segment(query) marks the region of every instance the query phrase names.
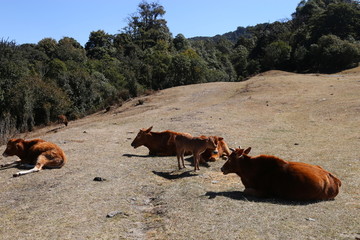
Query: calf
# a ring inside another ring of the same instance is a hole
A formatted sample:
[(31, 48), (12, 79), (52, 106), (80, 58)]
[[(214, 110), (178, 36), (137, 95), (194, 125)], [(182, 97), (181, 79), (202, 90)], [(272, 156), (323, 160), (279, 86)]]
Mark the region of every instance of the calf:
[[(216, 136), (212, 136), (214, 139), (215, 143), (217, 146), (217, 151), (213, 151), (212, 149), (206, 149), (201, 155), (201, 162), (205, 162), (209, 161), (213, 162), (217, 160), (221, 157), (228, 156), (230, 156), (231, 152), (227, 144), (224, 140), (224, 138)], [(202, 136), (200, 137), (204, 137), (206, 136)]]
[(184, 155), (186, 151), (188, 151), (192, 152), (194, 161), (194, 171), (199, 170), (200, 155), (207, 149), (211, 149), (211, 150), (215, 151), (217, 146), (213, 137), (193, 137), (186, 135), (178, 135), (176, 136), (175, 137), (175, 143), (177, 155), (178, 165), (179, 169), (181, 169), (180, 163), (180, 159), (181, 159), (182, 165), (185, 169), (184, 159)]
[(17, 155), (20, 159), (20, 161), (15, 162), (19, 165), (23, 165), (27, 166), (30, 165), (34, 166), (31, 170), (21, 171), (13, 175), (15, 177), (26, 174), (40, 171), (43, 167), (54, 168), (60, 168), (66, 163), (67, 159), (62, 149), (53, 143), (45, 141), (41, 139), (35, 139), (27, 141), (22, 139), (10, 139), (7, 144), (7, 147), (2, 155), (5, 157)]
[(64, 124), (66, 127), (68, 124), (68, 120), (66, 116), (64, 115), (59, 115), (58, 118), (58, 123), (60, 124)]
[(228, 160), (221, 169), (224, 175), (231, 173), (235, 173), (240, 177), (242, 182), (245, 187), (244, 193), (258, 197), (265, 197), (270, 196), (294, 200), (327, 200), (334, 199), (338, 192), (341, 185), (341, 181), (331, 173), (318, 166), (308, 164), (299, 162), (291, 162), (283, 160), (274, 156), (260, 155), (255, 157), (247, 156), (252, 148), (245, 149), (237, 148), (230, 156)]
[(180, 133), (168, 130), (161, 132), (152, 132), (152, 126), (147, 129), (140, 129), (137, 135), (131, 144), (135, 149), (141, 146), (146, 146), (149, 150), (149, 155), (158, 156), (176, 156), (176, 149), (174, 137), (177, 135), (185, 135), (192, 136), (187, 133)]

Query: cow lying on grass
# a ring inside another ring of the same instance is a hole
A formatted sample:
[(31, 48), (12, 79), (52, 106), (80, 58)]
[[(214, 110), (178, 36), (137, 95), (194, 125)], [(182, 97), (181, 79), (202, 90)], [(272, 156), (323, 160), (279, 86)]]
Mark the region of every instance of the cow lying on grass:
[[(231, 152), (227, 144), (224, 139), (224, 138), (216, 136), (212, 136), (210, 137), (214, 138), (215, 143), (217, 146), (217, 151), (213, 151), (212, 149), (206, 149), (201, 155), (201, 162), (206, 162), (208, 161), (213, 162), (217, 160), (222, 157), (227, 156), (227, 157), (230, 156)], [(202, 136), (200, 137), (204, 137), (206, 136)]]
[(178, 165), (179, 169), (181, 169), (180, 162), (180, 158), (182, 163), (182, 167), (185, 168), (184, 159), (184, 155), (186, 151), (188, 151), (192, 152), (194, 161), (194, 171), (200, 170), (199, 168), (200, 156), (206, 149), (210, 149), (214, 152), (216, 150), (217, 146), (213, 137), (193, 137), (186, 135), (179, 135), (175, 136), (175, 143), (177, 154)]
[(131, 144), (135, 149), (141, 146), (146, 146), (149, 150), (149, 155), (156, 156), (176, 156), (176, 149), (174, 140), (176, 135), (181, 135), (186, 134), (184, 135), (192, 136), (187, 133), (181, 133), (168, 130), (161, 132), (152, 132), (152, 126), (147, 129), (140, 129), (137, 135)]
[(27, 167), (31, 165), (33, 168), (29, 170), (19, 172), (13, 175), (15, 177), (26, 174), (40, 171), (43, 167), (52, 168), (61, 168), (65, 164), (67, 160), (65, 155), (62, 149), (53, 143), (45, 141), (41, 139), (35, 139), (27, 141), (22, 139), (10, 139), (7, 144), (7, 147), (2, 155), (5, 157), (17, 155), (20, 159), (20, 161), (16, 161), (17, 165), (22, 165)]
[(245, 187), (244, 193), (250, 195), (257, 197), (277, 197), (292, 200), (330, 200), (335, 198), (338, 194), (341, 181), (331, 173), (323, 169), (319, 166), (298, 162), (289, 162), (273, 156), (261, 155), (255, 157), (247, 156), (252, 148), (245, 149), (237, 148), (230, 156), (228, 160), (221, 169), (224, 175), (231, 173), (235, 173), (240, 177), (242, 182)]

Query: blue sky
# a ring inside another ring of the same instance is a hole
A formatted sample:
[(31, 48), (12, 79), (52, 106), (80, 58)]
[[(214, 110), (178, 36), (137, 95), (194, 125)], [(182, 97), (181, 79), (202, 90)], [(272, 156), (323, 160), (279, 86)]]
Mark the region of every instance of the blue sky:
[[(49, 37), (58, 40), (64, 37), (72, 37), (84, 46), (92, 31), (103, 30), (110, 34), (119, 33), (127, 24), (127, 18), (132, 14), (137, 12), (140, 0), (103, 0), (99, 1), (93, 0), (1, 0), (0, 5), (1, 12), (0, 17), (0, 39), (13, 40), (18, 44), (39, 42), (41, 39)], [(259, 23), (272, 22), (290, 18), (300, 0), (181, 0), (151, 0), (147, 2), (156, 2), (165, 7), (166, 13), (164, 17), (173, 36), (181, 33), (187, 38), (198, 36), (212, 36), (236, 30), (237, 26), (253, 26)]]

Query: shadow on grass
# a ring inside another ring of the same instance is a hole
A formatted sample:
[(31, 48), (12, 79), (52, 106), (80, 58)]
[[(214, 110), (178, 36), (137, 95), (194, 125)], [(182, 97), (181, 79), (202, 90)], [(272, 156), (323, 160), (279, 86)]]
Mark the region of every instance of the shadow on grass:
[(154, 174), (169, 180), (180, 179), (188, 177), (190, 177), (199, 176), (191, 170), (183, 172), (172, 171), (174, 172), (164, 172), (152, 171)]
[(208, 192), (204, 195), (208, 197), (208, 199), (213, 199), (219, 196), (222, 196), (236, 200), (251, 202), (257, 202), (270, 203), (280, 205), (307, 205), (317, 203), (322, 201), (300, 201), (286, 200), (275, 198), (260, 198), (247, 195), (243, 192), (239, 191), (216, 192), (212, 192), (210, 191)]
[[(157, 157), (171, 157), (169, 158), (173, 157), (175, 160), (177, 159), (176, 156), (166, 156), (150, 155), (146, 155), (130, 154), (126, 154), (128, 153), (122, 155), (122, 156), (131, 158), (132, 157), (150, 158)], [(194, 166), (193, 162), (193, 157), (187, 157), (189, 158), (184, 158), (185, 161), (190, 163), (190, 166)], [(208, 168), (211, 166), (206, 162), (203, 162), (201, 163), (200, 161), (200, 166), (202, 166)]]
[(130, 157), (128, 158), (134, 157), (138, 157), (145, 158), (156, 157), (154, 156), (148, 155), (144, 155), (130, 154), (124, 154), (121, 156)]
[(176, 160), (176, 156), (165, 156), (153, 155), (147, 154), (147, 155), (131, 154), (125, 153), (127, 154), (123, 154), (122, 156), (129, 157), (129, 158), (134, 157), (151, 158), (158, 157), (162, 158), (163, 157), (174, 157)]
[(14, 162), (12, 163), (4, 164), (0, 165), (0, 171), (12, 168), (19, 168), (19, 164), (20, 165), (18, 162)]
[[(185, 161), (190, 163), (190, 166), (194, 166), (194, 160), (192, 155), (191, 157), (185, 158), (184, 159)], [(208, 162), (200, 162), (199, 165), (204, 167), (209, 168), (210, 166)]]
[(61, 127), (57, 127), (46, 132), (47, 133), (55, 132), (53, 133), (55, 133), (59, 130), (63, 128), (65, 128), (65, 126), (59, 126)]
[[(20, 161), (14, 161), (16, 162), (0, 165), (0, 171), (12, 168), (15, 168), (21, 170), (26, 170), (31, 169), (35, 167), (35, 165), (27, 164), (21, 164)], [(62, 167), (54, 167), (44, 166), (43, 169), (50, 169), (48, 170), (54, 169), (58, 169)]]

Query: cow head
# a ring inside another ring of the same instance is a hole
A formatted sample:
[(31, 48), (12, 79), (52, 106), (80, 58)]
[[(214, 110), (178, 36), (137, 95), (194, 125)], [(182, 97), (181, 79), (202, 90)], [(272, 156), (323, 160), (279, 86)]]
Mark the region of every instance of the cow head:
[(217, 146), (217, 148), (212, 152), (210, 158), (209, 156), (209, 161), (213, 161), (212, 162), (217, 160), (217, 159), (221, 157), (224, 151), (223, 151), (221, 142), (224, 140), (222, 137), (218, 137), (214, 138), (215, 140), (215, 142)]
[(21, 153), (24, 147), (23, 144), (24, 140), (22, 139), (10, 139), (7, 144), (7, 147), (4, 152), (3, 155), (5, 157), (17, 155)]
[(251, 147), (250, 147), (245, 150), (240, 147), (236, 149), (230, 154), (230, 155), (228, 159), (222, 167), (221, 170), (222, 171), (224, 175), (231, 173), (235, 173), (239, 171), (239, 161), (241, 161), (245, 158), (246, 158), (251, 149)]
[(217, 143), (216, 139), (213, 137), (209, 137), (207, 140), (207, 149), (209, 149), (213, 150), (214, 155), (215, 154), (218, 154)]
[(153, 126), (149, 127), (151, 128), (145, 129), (140, 129), (140, 130), (135, 138), (131, 144), (132, 147), (136, 148), (141, 146), (145, 144), (146, 142), (147, 136), (149, 136)]

